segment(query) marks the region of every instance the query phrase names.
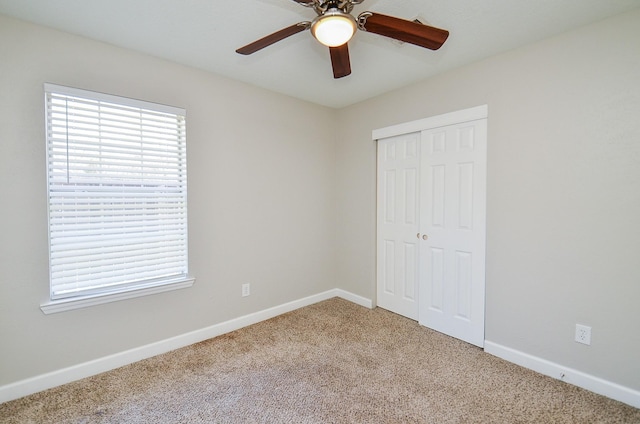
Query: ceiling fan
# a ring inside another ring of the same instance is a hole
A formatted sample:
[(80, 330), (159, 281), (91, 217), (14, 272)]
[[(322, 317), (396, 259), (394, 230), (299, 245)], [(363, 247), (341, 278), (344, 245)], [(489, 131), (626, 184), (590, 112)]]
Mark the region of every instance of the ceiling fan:
[(295, 24), (269, 35), (236, 50), (238, 54), (249, 55), (286, 38), (303, 31), (310, 29), (313, 36), (321, 43), (329, 47), (333, 70), (334, 78), (341, 78), (351, 74), (351, 67), (348, 46), (348, 42), (357, 29), (381, 35), (429, 49), (436, 50), (442, 46), (448, 37), (449, 31), (425, 25), (417, 21), (411, 21), (368, 11), (359, 14), (357, 18), (351, 15), (353, 8), (365, 0), (292, 0), (301, 5), (314, 9), (318, 16), (312, 21), (306, 21)]

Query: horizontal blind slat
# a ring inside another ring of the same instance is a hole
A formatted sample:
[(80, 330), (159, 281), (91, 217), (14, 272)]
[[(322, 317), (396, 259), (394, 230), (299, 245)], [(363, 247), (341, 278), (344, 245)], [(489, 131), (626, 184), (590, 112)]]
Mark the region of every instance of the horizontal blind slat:
[(114, 261), (105, 261), (99, 264), (92, 263), (90, 267), (65, 269), (65, 267), (57, 267), (61, 269), (54, 269), (52, 273), (62, 284), (72, 282), (80, 281), (90, 276), (95, 280), (95, 277), (100, 278), (110, 278), (117, 275), (138, 275), (144, 272), (147, 277), (155, 271), (177, 268), (181, 262), (182, 257), (173, 257), (174, 261), (169, 258), (160, 258), (149, 259), (142, 261), (132, 261), (123, 263), (126, 267), (115, 267), (112, 265), (121, 263)]
[(127, 276), (114, 276), (110, 278), (96, 278), (91, 284), (79, 285), (72, 283), (56, 286), (55, 291), (52, 292), (52, 299), (58, 299), (75, 296), (82, 296), (105, 293), (132, 288), (140, 288), (155, 285), (163, 279), (173, 279), (187, 276), (187, 274), (175, 269), (168, 269), (165, 273), (154, 278), (144, 278), (150, 275), (140, 275), (140, 279), (124, 278)]
[(148, 257), (156, 257), (160, 255), (175, 255), (176, 248), (184, 247), (184, 240), (178, 240), (167, 243), (157, 246), (129, 247), (122, 249), (102, 249), (99, 251), (66, 251), (62, 254), (52, 255), (52, 262), (55, 266), (68, 264), (76, 262), (97, 262), (103, 260), (108, 260), (118, 258), (126, 258), (140, 255), (144, 255)]
[(119, 257), (121, 256), (130, 257), (142, 254), (146, 254), (153, 255), (160, 252), (167, 251), (173, 251), (175, 255), (176, 249), (181, 249), (186, 247), (186, 240), (182, 239), (178, 239), (165, 242), (160, 245), (151, 245), (138, 244), (123, 246), (102, 247), (99, 251), (89, 249), (79, 250), (68, 250), (52, 252), (52, 263), (57, 264), (70, 262), (74, 261), (83, 262), (98, 260), (103, 257)]

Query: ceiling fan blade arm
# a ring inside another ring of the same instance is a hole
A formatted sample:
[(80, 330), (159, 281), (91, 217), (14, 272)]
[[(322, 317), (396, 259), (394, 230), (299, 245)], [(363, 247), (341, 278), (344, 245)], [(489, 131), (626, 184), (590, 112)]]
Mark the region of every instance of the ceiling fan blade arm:
[(346, 43), (341, 46), (335, 47), (330, 47), (330, 53), (333, 71), (335, 80), (347, 76), (351, 74), (351, 70), (350, 59), (349, 54), (348, 43)]
[(301, 22), (296, 24), (295, 24), (276, 32), (266, 36), (258, 40), (236, 50), (237, 53), (245, 55), (249, 55), (256, 52), (277, 42), (310, 28), (312, 22)]
[(362, 12), (358, 18), (360, 29), (409, 43), (432, 50), (436, 50), (440, 48), (447, 39), (449, 35), (449, 31), (419, 23), (377, 13), (369, 12)]

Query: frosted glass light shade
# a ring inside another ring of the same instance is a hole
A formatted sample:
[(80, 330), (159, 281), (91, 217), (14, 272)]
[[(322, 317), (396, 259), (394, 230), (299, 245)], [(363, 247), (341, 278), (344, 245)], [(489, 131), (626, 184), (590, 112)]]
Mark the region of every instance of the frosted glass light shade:
[(321, 43), (329, 47), (335, 47), (340, 46), (348, 42), (352, 37), (356, 29), (356, 24), (355, 20), (351, 15), (340, 12), (329, 12), (324, 15), (319, 17), (312, 23), (311, 30), (314, 37)]

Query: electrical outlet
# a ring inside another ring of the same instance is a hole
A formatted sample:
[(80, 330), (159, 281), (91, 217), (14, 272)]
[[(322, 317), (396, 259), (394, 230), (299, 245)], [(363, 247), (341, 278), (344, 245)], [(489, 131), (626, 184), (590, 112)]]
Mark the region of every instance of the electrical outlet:
[(242, 284), (242, 297), (245, 297), (250, 295), (250, 284), (248, 283), (244, 284)]
[(575, 341), (586, 345), (590, 345), (591, 343), (591, 327), (579, 324), (576, 324), (575, 337)]

